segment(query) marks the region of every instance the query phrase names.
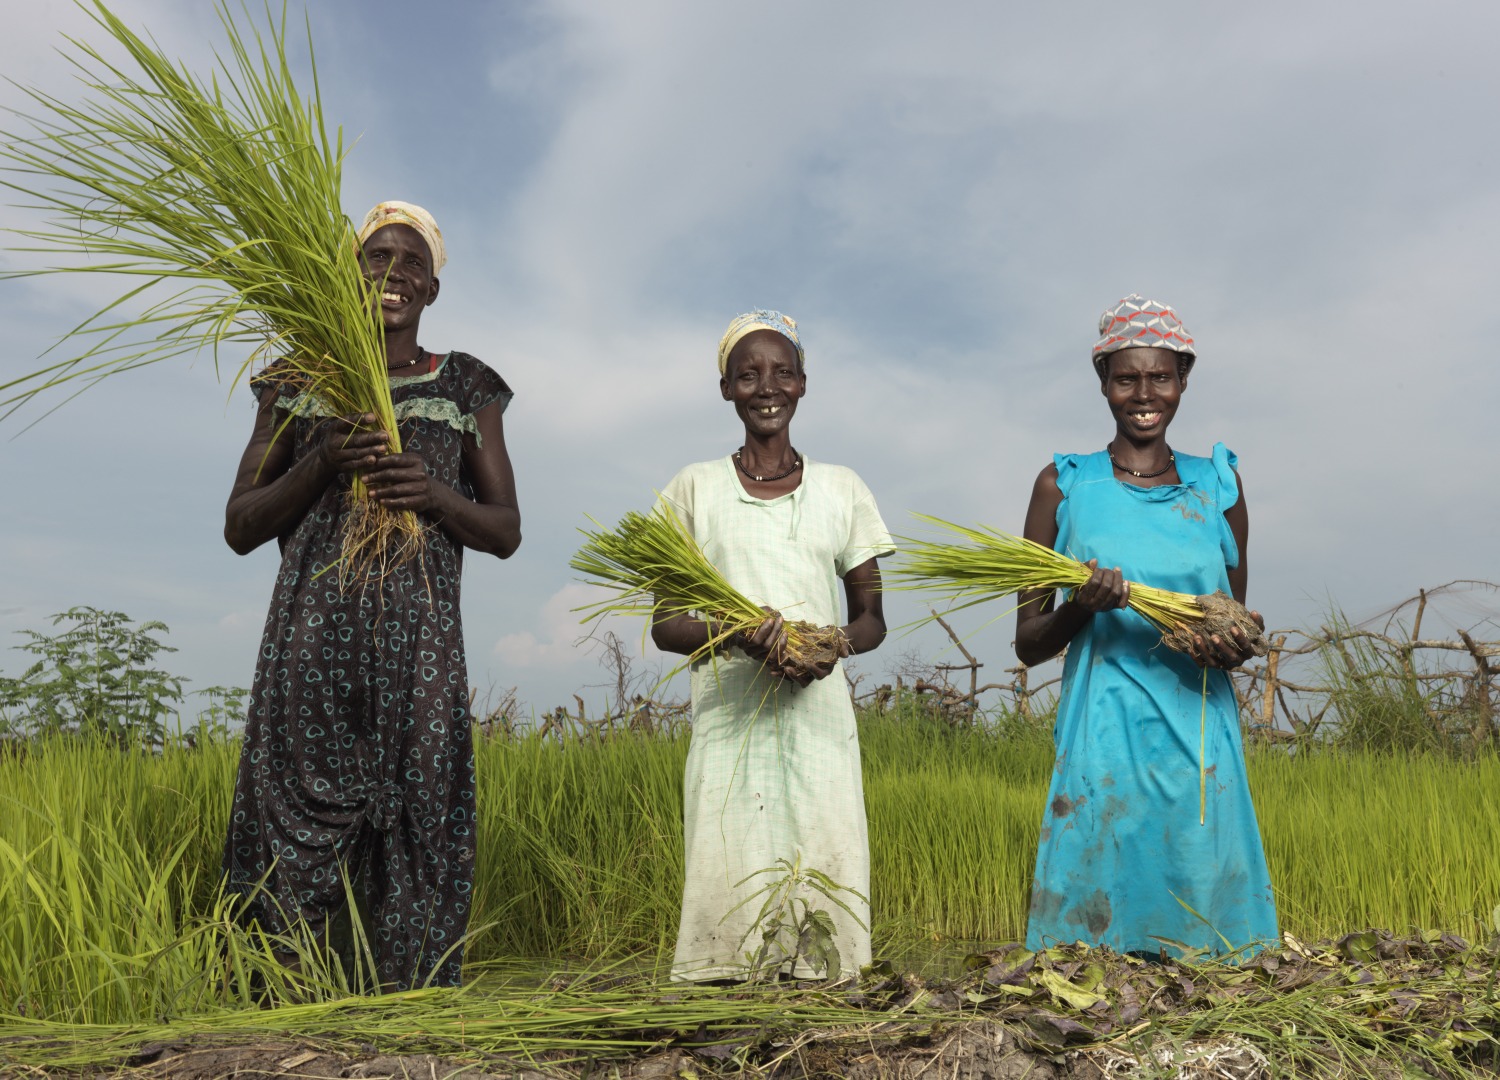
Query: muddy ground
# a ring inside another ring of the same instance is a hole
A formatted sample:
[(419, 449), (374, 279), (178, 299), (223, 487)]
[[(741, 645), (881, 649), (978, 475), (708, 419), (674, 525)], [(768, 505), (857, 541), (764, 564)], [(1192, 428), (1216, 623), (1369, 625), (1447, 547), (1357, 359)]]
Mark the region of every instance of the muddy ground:
[[(628, 977), (585, 976), (559, 981), (542, 994), (568, 994), (568, 1025), (581, 1024), (576, 1034), (547, 1044), (592, 1047), (592, 1057), (554, 1050), (523, 1060), (510, 1048), (537, 1044), (501, 1028), (502, 1039), (482, 1044), (506, 1049), (512, 1057), (479, 1054), (474, 1034), (437, 1038), (422, 1029), (422, 1013), (412, 1013), (381, 1029), (382, 1046), (360, 1044), (347, 1026), (345, 1038), (320, 1043), (277, 1033), (255, 1038), (208, 1035), (127, 1047), (113, 1040), (129, 1035), (93, 1032), (89, 1052), (72, 1057), (101, 1063), (85, 1072), (47, 1067), (60, 1044), (0, 1037), (0, 1076), (128, 1076), (138, 1080), (206, 1080), (231, 1077), (555, 1080), (559, 1078), (698, 1080), (729, 1076), (789, 1080), (814, 1077), (1033, 1080), (1166, 1077), (1221, 1080), (1314, 1075), (1436, 1080), (1500, 1076), (1500, 937), (1479, 947), (1447, 934), (1402, 937), (1371, 930), (1310, 947), (1291, 938), (1236, 965), (1153, 962), (1070, 945), (1034, 953), (1014, 944), (969, 957), (966, 975), (936, 982), (889, 970), (836, 984), (799, 984), (718, 998), (712, 1037), (694, 998)], [(660, 1019), (658, 1011), (633, 1012), (600, 1002), (610, 993), (676, 1011), (675, 1029)], [(755, 1017), (723, 1019), (725, 1001), (756, 1002)], [(453, 1056), (391, 1052), (390, 1046), (438, 1048)], [(831, 1012), (796, 1012), (808, 1000), (839, 1006)], [(91, 1033), (64, 1036), (77, 1049)], [(482, 998), (468, 1006), (486, 1012)]]
[[(401, 1080), (557, 1080), (562, 1077), (619, 1080), (708, 1080), (713, 1077), (764, 1077), (768, 1080), (845, 1077), (851, 1080), (979, 1078), (985, 1080), (1091, 1080), (1142, 1075), (1142, 1060), (1134, 1054), (1106, 1047), (1047, 1054), (1028, 1047), (1025, 1031), (982, 1020), (899, 1039), (873, 1033), (863, 1039), (811, 1037), (798, 1043), (740, 1048), (669, 1049), (635, 1059), (566, 1064), (462, 1061), (429, 1055), (385, 1055), (325, 1049), (292, 1042), (164, 1044), (149, 1047), (116, 1066), (91, 1075), (130, 1076), (142, 1080), (216, 1080), (227, 1077), (250, 1078)], [(1266, 1057), (1249, 1045), (1223, 1040), (1158, 1052), (1155, 1072), (1228, 1080), (1247, 1080), (1271, 1075)]]

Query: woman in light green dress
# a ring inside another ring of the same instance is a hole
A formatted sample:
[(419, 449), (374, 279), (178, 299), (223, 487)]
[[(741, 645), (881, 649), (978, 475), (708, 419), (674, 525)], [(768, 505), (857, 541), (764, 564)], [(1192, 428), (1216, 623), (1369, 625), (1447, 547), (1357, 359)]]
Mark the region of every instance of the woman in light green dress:
[[(838, 885), (837, 904), (814, 889), (799, 895), (832, 917), (839, 967), (849, 973), (870, 962), (869, 854), (855, 716), (840, 662), (803, 666), (786, 657), (782, 617), (842, 627), (846, 655), (874, 650), (886, 635), (876, 560), (895, 550), (870, 491), (851, 469), (809, 460), (792, 447), (788, 427), (806, 388), (803, 351), (793, 319), (762, 309), (736, 318), (719, 345), (720, 390), (744, 425), (744, 443), (735, 454), (683, 468), (662, 493), (711, 561), (737, 589), (775, 614), (713, 661), (699, 661), (692, 669), (693, 731), (685, 779), (685, 890), (672, 976), (690, 980), (737, 979), (753, 974), (749, 956), (762, 946), (761, 897), (752, 895), (790, 867), (821, 873)], [(700, 618), (663, 615), (653, 623), (653, 640), (664, 650), (686, 655), (706, 644), (711, 628)], [(804, 979), (829, 973), (791, 946), (759, 958), (759, 975), (775, 969)], [(840, 620), (839, 579), (843, 579), (848, 621)]]

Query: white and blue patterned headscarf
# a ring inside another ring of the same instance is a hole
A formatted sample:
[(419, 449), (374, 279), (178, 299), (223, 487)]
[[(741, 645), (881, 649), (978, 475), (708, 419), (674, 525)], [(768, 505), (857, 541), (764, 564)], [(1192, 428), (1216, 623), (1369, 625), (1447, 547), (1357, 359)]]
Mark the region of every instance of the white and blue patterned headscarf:
[(805, 354), (798, 334), (796, 320), (773, 309), (757, 309), (734, 317), (721, 340), (718, 349), (718, 368), (722, 377), (726, 374), (728, 357), (736, 344), (747, 335), (758, 330), (767, 329), (778, 332), (793, 344), (797, 352), (799, 367), (805, 367)]

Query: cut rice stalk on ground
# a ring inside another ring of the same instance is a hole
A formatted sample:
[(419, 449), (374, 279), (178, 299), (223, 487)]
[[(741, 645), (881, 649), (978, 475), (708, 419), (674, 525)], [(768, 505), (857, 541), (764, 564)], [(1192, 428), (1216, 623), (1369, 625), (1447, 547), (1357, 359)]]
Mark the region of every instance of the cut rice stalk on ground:
[[(937, 593), (962, 608), (1030, 590), (1075, 589), (1088, 581), (1093, 571), (1083, 562), (1032, 541), (987, 527), (969, 528), (921, 513), (912, 515), (963, 540), (958, 543), (900, 537), (903, 561), (888, 573), (890, 589)], [(1233, 641), (1233, 630), (1241, 630), (1250, 640), (1256, 656), (1264, 656), (1270, 648), (1261, 629), (1245, 607), (1221, 591), (1199, 597), (1130, 582), (1128, 606), (1150, 622), (1162, 634), (1164, 643), (1178, 652), (1188, 652), (1195, 636), (1217, 635)]]
[[(712, 655), (731, 645), (737, 634), (751, 634), (772, 614), (736, 590), (709, 561), (670, 506), (661, 501), (651, 513), (628, 512), (613, 531), (580, 529), (587, 539), (569, 564), (589, 582), (616, 592), (616, 597), (574, 609), (585, 613), (584, 622), (610, 615), (692, 615), (704, 618), (711, 627), (708, 642), (688, 657), (687, 664)], [(806, 621), (784, 620), (785, 654), (795, 664), (804, 668), (836, 661), (841, 654), (842, 631), (836, 626), (816, 626)]]

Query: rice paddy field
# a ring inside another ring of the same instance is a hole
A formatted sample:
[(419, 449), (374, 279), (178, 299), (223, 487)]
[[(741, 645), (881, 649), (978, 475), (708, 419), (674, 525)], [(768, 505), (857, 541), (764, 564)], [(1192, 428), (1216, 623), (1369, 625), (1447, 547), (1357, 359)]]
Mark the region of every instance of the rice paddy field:
[[(872, 850), (875, 953), (894, 964), (882, 994), (755, 991), (664, 993), (660, 977), (672, 945), (681, 878), (681, 782), (688, 736), (616, 734), (596, 739), (504, 738), (478, 744), (480, 831), (468, 988), (356, 999), (360, 980), (308, 947), (299, 981), (272, 959), (270, 946), (236, 924), (217, 894), (217, 872), (238, 748), (233, 742), (143, 754), (83, 740), (45, 740), (0, 755), (0, 1062), (86, 1068), (181, 1031), (288, 1035), (327, 1042), (355, 1031), (363, 1047), (395, 1042), (427, 1053), (545, 1055), (556, 1065), (601, 1052), (636, 1053), (696, 1034), (708, 1045), (792, 1021), (828, 1033), (869, 1030), (875, 1000), (907, 1017), (917, 998), (983, 1017), (988, 1002), (1033, 1009), (1038, 999), (1081, 1018), (1136, 976), (1117, 965), (1090, 982), (1095, 962), (1055, 951), (1025, 960), (1026, 978), (1007, 982), (1024, 929), (1027, 893), (1051, 763), (1050, 735), (1041, 726), (955, 727), (916, 709), (863, 716), (862, 743)], [(1374, 962), (1426, 963), (1420, 986), (1458, 979), (1463, 1007), (1408, 1033), (1435, 1064), (1421, 1075), (1464, 1075), (1464, 1061), (1493, 1060), (1500, 1008), (1491, 940), (1500, 937), (1500, 758), (1267, 749), (1251, 752), (1250, 775), (1283, 922), (1286, 970), (1338, 972), (1335, 987), (1292, 985), (1267, 996), (1264, 1015), (1247, 1005), (1186, 1010), (1146, 1022), (1152, 1038), (1222, 1040), (1312, 992), (1339, 995), (1394, 974)], [(1384, 1051), (1372, 1015), (1405, 1030), (1384, 998), (1359, 1011), (1338, 1067), (1377, 1070)], [(1324, 1006), (1343, 1025), (1349, 1012), (1309, 998), (1300, 1012), (1317, 1074), (1340, 1037), (1308, 1022)], [(1285, 1017), (1266, 1029), (1273, 1043), (1296, 1046)], [(1065, 1024), (1054, 1052), (1080, 1040)], [(1187, 985), (1219, 985), (1194, 967)]]

